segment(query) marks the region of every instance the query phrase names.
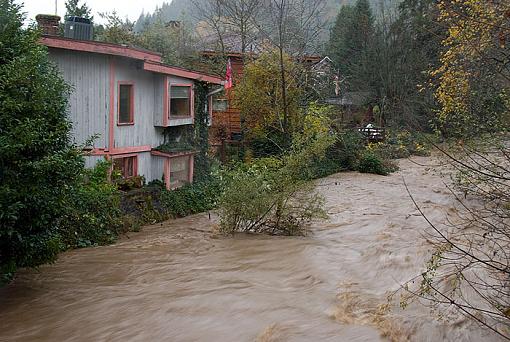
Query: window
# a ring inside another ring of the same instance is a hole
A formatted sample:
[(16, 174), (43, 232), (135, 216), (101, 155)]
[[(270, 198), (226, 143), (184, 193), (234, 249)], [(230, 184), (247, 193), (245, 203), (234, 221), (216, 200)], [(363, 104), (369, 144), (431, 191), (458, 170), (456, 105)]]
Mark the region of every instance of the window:
[(186, 184), (191, 182), (190, 177), (190, 168), (191, 156), (184, 156), (182, 157), (175, 157), (170, 159), (170, 187), (173, 189), (178, 188)]
[(175, 86), (173, 84), (170, 88), (170, 117), (191, 117), (191, 86)]
[(134, 89), (133, 84), (127, 84), (119, 83), (118, 102), (118, 125), (129, 125), (134, 123)]
[(213, 102), (213, 111), (219, 112), (223, 112), (227, 111), (228, 107), (228, 100), (224, 99), (214, 99)]
[(118, 171), (121, 173), (122, 177), (126, 179), (137, 176), (137, 157), (135, 156), (129, 156), (131, 157), (116, 158), (114, 159), (113, 164), (114, 170)]

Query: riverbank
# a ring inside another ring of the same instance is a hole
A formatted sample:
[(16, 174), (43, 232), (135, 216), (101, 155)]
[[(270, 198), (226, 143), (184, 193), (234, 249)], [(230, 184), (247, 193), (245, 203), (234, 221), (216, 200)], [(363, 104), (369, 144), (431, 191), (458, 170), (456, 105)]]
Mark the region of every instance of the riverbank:
[(19, 341), (143, 341), (152, 340), (199, 341), (494, 341), (498, 338), (481, 331), (478, 326), (461, 316), (453, 317), (447, 322), (437, 320), (428, 308), (415, 303), (405, 310), (399, 309), (397, 297), (388, 304), (387, 296), (399, 289), (399, 285), (422, 272), (433, 247), (427, 241), (428, 227), (414, 207), (403, 185), (404, 177), (417, 200), (432, 219), (443, 223), (446, 213), (456, 211), (454, 201), (443, 185), (434, 158), (417, 157), (412, 159), (425, 167), (404, 159), (399, 162), (401, 171), (386, 177), (355, 173), (342, 173), (316, 181), (318, 191), (325, 196), (329, 219), (314, 223), (307, 237), (291, 238), (238, 235), (232, 238), (215, 235), (215, 218), (202, 214), (146, 227), (142, 232), (130, 234), (115, 245), (65, 252), (55, 264), (20, 272), (14, 282), (0, 291), (0, 340)]

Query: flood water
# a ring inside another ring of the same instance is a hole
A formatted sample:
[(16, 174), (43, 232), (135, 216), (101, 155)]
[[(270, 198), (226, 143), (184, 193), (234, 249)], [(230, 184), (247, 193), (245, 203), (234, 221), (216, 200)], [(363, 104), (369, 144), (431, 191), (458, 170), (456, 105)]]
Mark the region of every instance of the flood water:
[[(439, 320), (429, 308), (416, 303), (404, 310), (398, 307), (399, 298), (388, 301), (387, 297), (403, 283), (419, 274), (431, 252), (431, 246), (427, 241), (427, 226), (413, 206), (403, 185), (403, 177), (428, 215), (436, 221), (444, 220), (445, 213), (455, 210), (453, 201), (433, 167), (420, 166), (408, 160), (400, 161), (402, 171), (387, 177), (349, 173), (339, 174), (317, 181), (317, 190), (326, 197), (329, 219), (314, 223), (308, 236), (295, 238), (248, 236), (223, 237), (214, 234), (215, 217), (204, 214), (145, 228), (112, 246), (71, 251), (62, 255), (57, 263), (34, 270), (22, 270), (13, 283), (0, 291), (0, 341), (350, 341), (498, 341), (497, 337), (485, 332), (462, 316), (453, 316), (447, 321)], [(430, 158), (412, 158), (419, 163), (431, 165), (436, 162)]]

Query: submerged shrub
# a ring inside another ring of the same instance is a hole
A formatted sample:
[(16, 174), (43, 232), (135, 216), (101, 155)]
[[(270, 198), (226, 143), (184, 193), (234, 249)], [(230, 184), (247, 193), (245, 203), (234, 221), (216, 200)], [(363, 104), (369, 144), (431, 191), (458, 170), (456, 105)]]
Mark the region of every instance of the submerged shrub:
[(220, 199), (220, 230), (224, 233), (234, 233), (238, 232), (261, 233), (276, 235), (304, 235), (308, 224), (314, 219), (326, 216), (323, 206), (325, 201), (321, 196), (314, 192), (313, 186), (307, 181), (314, 176), (316, 163), (324, 158), (327, 148), (332, 144), (333, 139), (320, 117), (310, 117), (305, 124), (305, 130), (300, 134), (294, 137), (291, 150), (282, 156), (255, 160), (252, 164), (239, 167), (232, 171), (230, 175), (230, 180)]
[(364, 149), (364, 141), (362, 136), (357, 130), (346, 130), (338, 133), (335, 143), (327, 150), (327, 159), (335, 162), (339, 169), (339, 171), (344, 170), (353, 171), (357, 169), (359, 159)]
[(323, 207), (323, 198), (313, 192), (313, 188), (304, 181), (289, 177), (287, 172), (277, 166), (283, 166), (279, 161), (275, 162), (275, 157), (268, 160), (260, 160), (247, 170), (239, 169), (234, 171), (227, 187), (220, 200), (220, 231), (229, 234), (237, 232), (264, 233), (274, 235), (304, 235), (306, 226), (312, 219), (326, 216)]
[(385, 159), (373, 151), (368, 149), (363, 152), (360, 158), (359, 162), (358, 167), (359, 172), (364, 173), (371, 173), (385, 176), (399, 169), (398, 168), (397, 165), (388, 159)]

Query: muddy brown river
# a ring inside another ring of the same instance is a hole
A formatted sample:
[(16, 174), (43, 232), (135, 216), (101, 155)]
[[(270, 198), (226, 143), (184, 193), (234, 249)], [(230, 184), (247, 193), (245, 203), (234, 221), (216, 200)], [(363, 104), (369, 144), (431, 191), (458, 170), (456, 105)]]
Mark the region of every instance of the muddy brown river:
[[(289, 238), (240, 235), (231, 238), (214, 235), (215, 218), (204, 214), (147, 227), (112, 246), (71, 251), (62, 255), (57, 263), (34, 270), (22, 270), (13, 283), (0, 291), (0, 341), (350, 341), (498, 341), (497, 337), (483, 331), (475, 324), (460, 315), (441, 320), (427, 307), (415, 302), (404, 310), (400, 309), (398, 296), (388, 302), (388, 295), (397, 290), (402, 283), (420, 273), (431, 252), (431, 246), (427, 241), (427, 225), (414, 208), (403, 186), (402, 176), (428, 215), (437, 222), (444, 220), (447, 213), (456, 209), (435, 168), (402, 160), (400, 172), (387, 177), (354, 173), (343, 173), (317, 181), (317, 189), (326, 197), (329, 219), (314, 223), (307, 237)], [(412, 158), (420, 164), (432, 165), (436, 162), (430, 158)]]

